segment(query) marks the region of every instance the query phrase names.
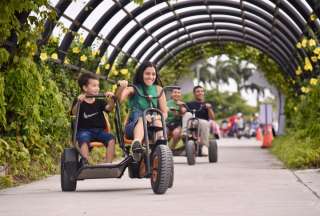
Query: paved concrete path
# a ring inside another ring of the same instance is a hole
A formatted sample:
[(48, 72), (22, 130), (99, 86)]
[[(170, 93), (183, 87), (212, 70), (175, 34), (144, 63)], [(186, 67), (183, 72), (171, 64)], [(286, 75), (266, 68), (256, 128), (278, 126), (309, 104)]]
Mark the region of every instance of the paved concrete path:
[(206, 157), (198, 158), (196, 166), (187, 166), (185, 157), (175, 157), (175, 186), (164, 195), (154, 195), (151, 189), (149, 180), (133, 180), (128, 178), (127, 173), (123, 179), (93, 180), (80, 181), (76, 192), (60, 192), (60, 176), (53, 176), (44, 180), (21, 186), (0, 191), (0, 216), (26, 215), (31, 216), (55, 216), (59, 215), (78, 216), (84, 215), (115, 216), (128, 215), (151, 216), (205, 215), (216, 216), (301, 216), (320, 216), (320, 210), (320, 174), (318, 170), (312, 170), (293, 172), (283, 168), (282, 164), (267, 151), (259, 148), (259, 143), (253, 140), (224, 139), (219, 141), (219, 163), (210, 165)]

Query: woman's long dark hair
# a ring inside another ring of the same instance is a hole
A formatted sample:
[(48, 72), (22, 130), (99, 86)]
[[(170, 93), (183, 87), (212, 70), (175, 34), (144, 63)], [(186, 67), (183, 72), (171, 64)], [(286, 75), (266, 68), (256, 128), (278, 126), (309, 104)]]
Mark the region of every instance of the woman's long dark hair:
[(161, 81), (155, 64), (151, 62), (142, 62), (138, 68), (135, 75), (133, 80), (133, 84), (138, 85), (136, 84), (145, 85), (143, 78), (143, 74), (146, 68), (149, 67), (153, 67), (155, 69), (156, 73), (156, 78), (154, 84), (162, 86), (162, 82)]

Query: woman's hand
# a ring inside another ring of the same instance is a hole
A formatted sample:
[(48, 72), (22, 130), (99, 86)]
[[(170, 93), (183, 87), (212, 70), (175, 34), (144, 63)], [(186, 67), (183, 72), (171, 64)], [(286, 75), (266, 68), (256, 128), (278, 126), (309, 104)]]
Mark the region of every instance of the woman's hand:
[[(146, 117), (147, 122), (151, 123), (152, 121), (152, 116), (149, 114), (147, 114)], [(158, 114), (154, 120), (161, 120), (161, 116), (159, 115)]]
[(124, 88), (128, 86), (128, 81), (126, 80), (119, 80), (117, 84), (119, 85), (117, 86)]

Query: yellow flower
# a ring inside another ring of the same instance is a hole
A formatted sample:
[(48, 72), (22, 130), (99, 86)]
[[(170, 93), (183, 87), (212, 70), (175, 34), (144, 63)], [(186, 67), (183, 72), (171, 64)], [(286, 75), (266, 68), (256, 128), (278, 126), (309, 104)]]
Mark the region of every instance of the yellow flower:
[(87, 61), (87, 57), (84, 55), (83, 54), (80, 58), (80, 61), (84, 62)]
[(295, 72), (297, 76), (298, 75), (302, 74), (302, 71), (300, 65)]
[(40, 59), (43, 61), (47, 60), (48, 56), (47, 57), (47, 53), (41, 53), (40, 55)]
[(319, 55), (320, 53), (320, 47), (318, 47), (314, 49), (313, 52), (314, 54)]
[(311, 58), (312, 62), (317, 62), (318, 58), (317, 56), (312, 56)]
[(296, 107), (294, 107), (294, 111), (296, 111), (297, 113), (298, 109), (297, 107)]
[(308, 57), (305, 57), (305, 63), (304, 70), (307, 71), (312, 71), (313, 69), (313, 67)]
[(81, 44), (84, 43), (84, 38), (81, 36), (80, 35), (79, 41)]
[(96, 71), (96, 74), (100, 74), (101, 73), (100, 68), (99, 66)]
[(302, 47), (304, 48), (307, 47), (308, 40), (304, 38), (301, 43), (302, 43)]
[(309, 46), (311, 47), (316, 46), (316, 41), (314, 39), (310, 39), (309, 42)]
[(120, 73), (116, 70), (113, 70), (112, 73), (115, 77), (116, 76)]
[(58, 37), (57, 37), (51, 36), (53, 37), (50, 37), (49, 41), (55, 43), (59, 42), (58, 41)]
[(53, 53), (51, 56), (52, 59), (57, 60), (58, 58), (58, 57), (57, 53)]
[(91, 53), (93, 57), (94, 57), (100, 53), (97, 51), (92, 51), (92, 53)]
[(314, 78), (311, 78), (310, 80), (310, 84), (313, 85), (317, 85), (318, 84), (318, 80)]
[(115, 92), (117, 88), (117, 85), (112, 85), (112, 92)]
[(64, 63), (65, 64), (69, 64), (70, 62), (68, 58), (65, 58)]
[(77, 54), (77, 53), (81, 52), (80, 51), (79, 47), (74, 47), (72, 50), (72, 52)]
[(101, 63), (104, 64), (106, 63), (106, 57), (104, 55), (101, 59)]
[(122, 75), (127, 75), (128, 73), (128, 69), (121, 69), (120, 72)]
[(109, 66), (111, 65), (107, 64), (103, 67), (107, 70), (111, 67)]
[(299, 41), (296, 45), (296, 47), (300, 49), (301, 47), (302, 49), (302, 46), (300, 42)]
[(311, 14), (310, 16), (310, 20), (313, 21), (314, 21), (318, 18), (317, 17), (315, 14)]
[(301, 90), (303, 93), (307, 93), (311, 90), (307, 87), (302, 87)]

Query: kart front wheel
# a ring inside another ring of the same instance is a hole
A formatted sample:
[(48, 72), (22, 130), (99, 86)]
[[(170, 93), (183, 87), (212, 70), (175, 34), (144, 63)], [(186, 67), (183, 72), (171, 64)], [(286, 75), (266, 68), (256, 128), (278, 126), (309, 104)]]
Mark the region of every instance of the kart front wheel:
[(151, 178), (151, 185), (154, 193), (157, 194), (164, 194), (171, 185), (172, 187), (173, 181), (173, 158), (172, 153), (170, 149), (167, 145), (158, 145), (155, 149), (152, 155), (151, 160), (152, 173)]

